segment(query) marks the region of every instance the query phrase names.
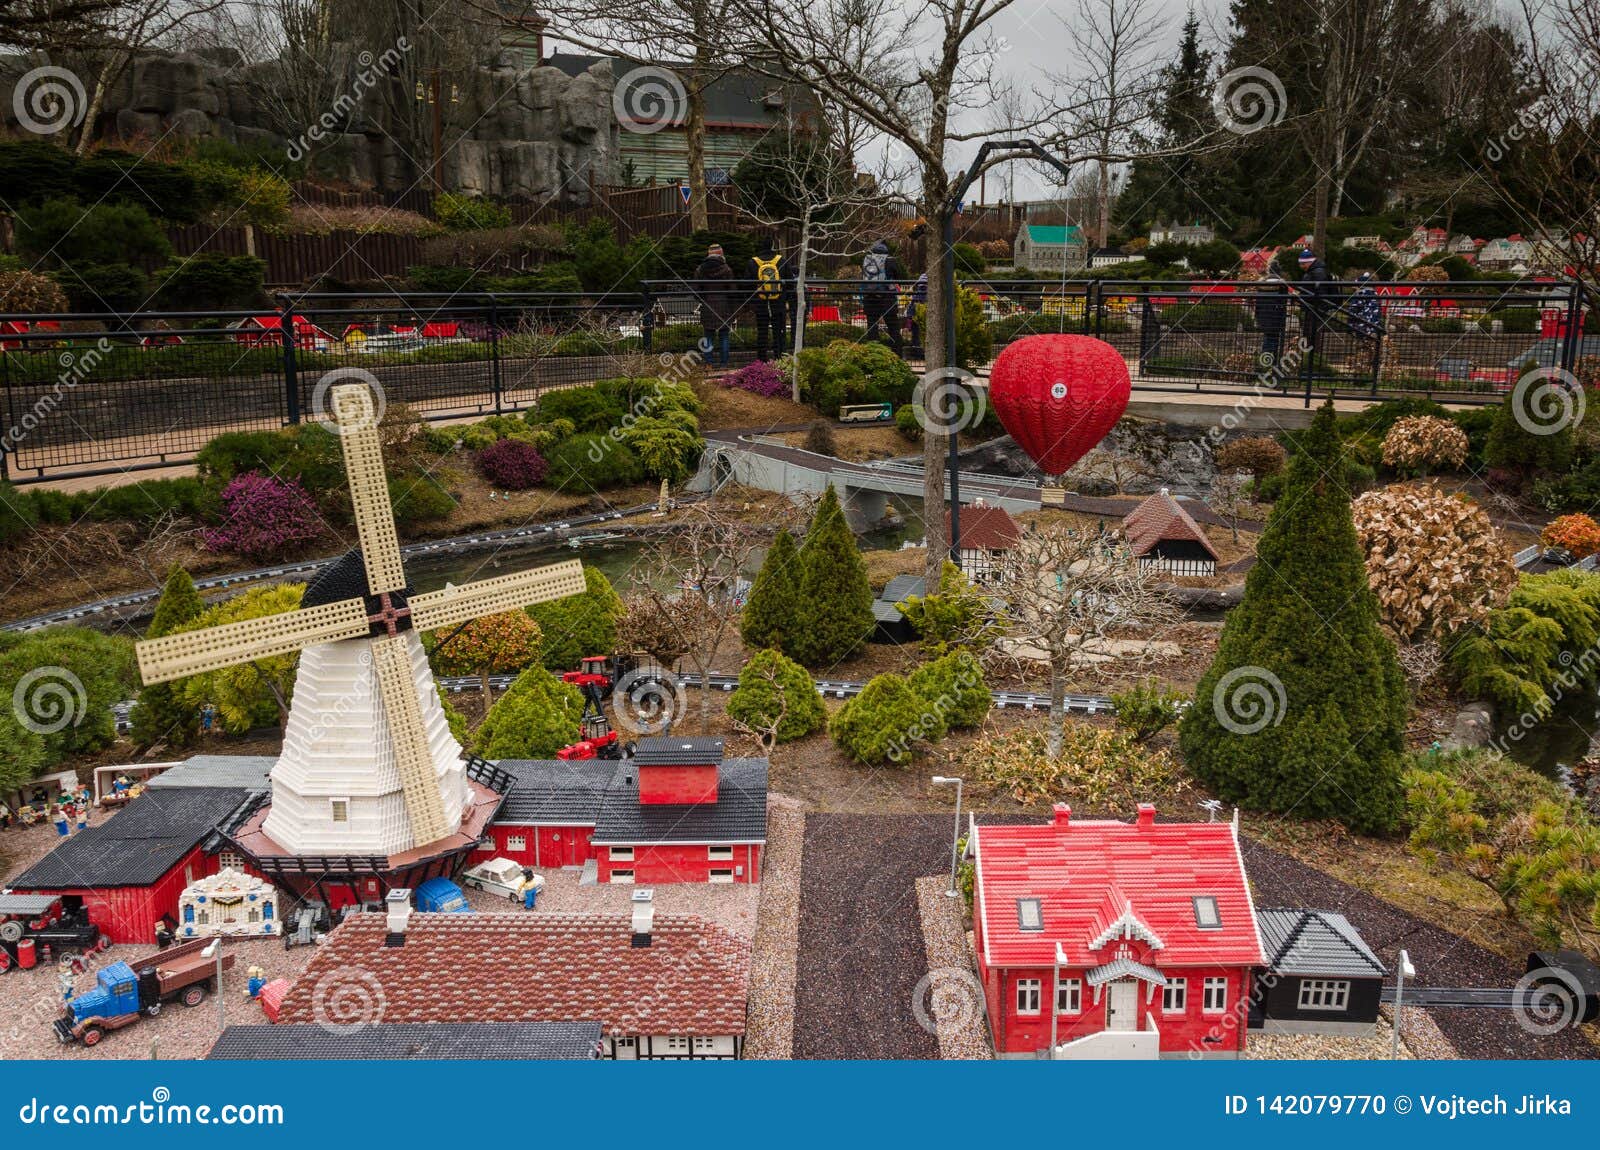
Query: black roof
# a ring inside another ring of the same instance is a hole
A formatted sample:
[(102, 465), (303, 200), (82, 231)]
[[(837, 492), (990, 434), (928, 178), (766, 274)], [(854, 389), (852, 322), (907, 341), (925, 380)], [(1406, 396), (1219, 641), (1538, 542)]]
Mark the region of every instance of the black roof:
[(232, 787), (149, 788), (105, 822), (74, 833), (9, 885), (18, 890), (53, 890), (147, 886), (159, 880), (252, 793), (249, 789)]
[(535, 1022), (527, 1023), (373, 1023), (342, 1034), (315, 1023), (234, 1025), (227, 1028), (206, 1057), (211, 1060), (295, 1060), (330, 1059), (393, 1060), (576, 1060), (597, 1058), (602, 1030), (599, 1022)]
[(715, 764), (723, 760), (724, 742), (721, 738), (702, 737), (657, 736), (639, 739), (634, 748), (633, 763), (645, 766), (679, 766)]
[(618, 773), (619, 762), (606, 760), (540, 761), (506, 760), (498, 763), (499, 768), (512, 776), (514, 782), (496, 821), (524, 825), (593, 825), (604, 794)]
[(1257, 921), (1269, 969), (1284, 975), (1361, 977), (1382, 978), (1388, 970), (1343, 914), (1330, 911), (1300, 908), (1257, 908)]
[(765, 841), (768, 786), (768, 762), (763, 759), (727, 759), (719, 771), (718, 801), (714, 804), (639, 804), (636, 771), (622, 770), (606, 794), (595, 825), (594, 842), (623, 844), (666, 842), (707, 843)]
[[(362, 551), (358, 546), (346, 552), (331, 564), (323, 568), (307, 586), (301, 598), (301, 609), (367, 596), (369, 586)], [(409, 594), (409, 586), (402, 593)]]

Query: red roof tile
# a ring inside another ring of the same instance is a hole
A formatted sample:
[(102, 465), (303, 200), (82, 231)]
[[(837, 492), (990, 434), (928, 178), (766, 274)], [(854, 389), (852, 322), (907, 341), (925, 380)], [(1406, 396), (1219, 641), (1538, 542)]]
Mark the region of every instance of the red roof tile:
[(1123, 526), (1134, 556), (1144, 555), (1157, 543), (1163, 540), (1188, 540), (1198, 542), (1215, 560), (1216, 554), (1203, 530), (1175, 498), (1164, 490), (1149, 497), (1124, 518)]
[[(511, 914), (412, 914), (403, 946), (386, 947), (387, 917), (381, 913), (356, 913), (330, 934), (283, 1002), (283, 1022), (506, 1022), (598, 1020), (608, 1035), (735, 1036), (744, 1034), (750, 943), (725, 929), (692, 915), (655, 914), (651, 946), (634, 948), (628, 916), (542, 912)], [(351, 1009), (352, 1018), (340, 1018), (341, 1001)]]
[[(1015, 546), (1020, 537), (1020, 528), (1012, 517), (1004, 508), (977, 504), (962, 507), (960, 518), (961, 546), (968, 549), (985, 550), (1008, 550)], [(945, 511), (945, 531), (948, 538), (950, 526), (949, 511)]]
[[(1114, 939), (1097, 949), (1090, 946), (1120, 920), (1140, 924), (1163, 943), (1152, 955), (1162, 968), (1199, 965), (1260, 965), (1264, 960), (1242, 861), (1230, 823), (1154, 823), (1152, 812), (1149, 824), (1078, 820), (1065, 824), (980, 826), (974, 835), (979, 902), (986, 962), (996, 966), (1049, 966), (1059, 943), (1069, 965), (1085, 967), (1107, 962), (1115, 948)], [(1022, 931), (1016, 907), (1019, 899), (1040, 899), (1043, 930)], [(1202, 930), (1196, 922), (1195, 897), (1215, 897), (1221, 926)]]

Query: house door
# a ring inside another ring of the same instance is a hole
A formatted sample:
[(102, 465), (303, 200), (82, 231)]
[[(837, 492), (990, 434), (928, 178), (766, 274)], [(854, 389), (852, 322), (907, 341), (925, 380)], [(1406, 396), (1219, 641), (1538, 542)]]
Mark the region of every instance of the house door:
[(1108, 1030), (1132, 1031), (1136, 1029), (1137, 986), (1132, 980), (1121, 980), (1109, 984), (1106, 1026)]

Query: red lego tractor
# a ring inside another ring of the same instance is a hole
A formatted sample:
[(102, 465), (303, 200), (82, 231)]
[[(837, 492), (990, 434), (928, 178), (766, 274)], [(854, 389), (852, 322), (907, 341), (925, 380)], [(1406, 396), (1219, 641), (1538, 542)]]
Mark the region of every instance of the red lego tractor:
[(625, 749), (617, 733), (609, 729), (609, 725), (603, 716), (584, 718), (582, 730), (583, 737), (578, 742), (556, 751), (556, 759), (565, 761), (599, 759), (604, 760), (619, 760), (624, 757)]

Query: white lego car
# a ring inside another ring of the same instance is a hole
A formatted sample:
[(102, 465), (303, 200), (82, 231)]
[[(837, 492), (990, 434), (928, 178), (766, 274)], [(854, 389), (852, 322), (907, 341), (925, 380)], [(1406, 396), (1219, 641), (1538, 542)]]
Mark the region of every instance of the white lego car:
[(525, 878), (523, 865), (505, 857), (498, 857), (470, 867), (461, 875), (461, 886), (504, 896), (513, 902), (521, 902), (527, 889), (541, 890), (544, 884), (543, 876), (536, 874)]

